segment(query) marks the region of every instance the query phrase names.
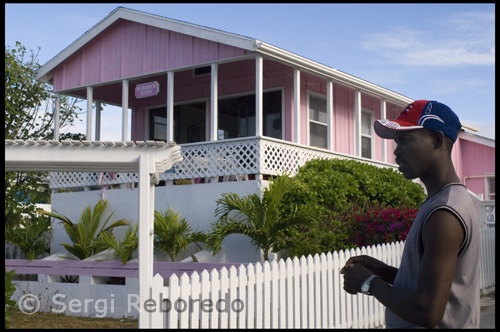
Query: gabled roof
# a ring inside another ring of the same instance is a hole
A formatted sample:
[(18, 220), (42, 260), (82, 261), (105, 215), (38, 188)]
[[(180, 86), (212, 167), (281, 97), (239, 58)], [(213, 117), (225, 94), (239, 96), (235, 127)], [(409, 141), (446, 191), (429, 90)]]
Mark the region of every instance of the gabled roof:
[(117, 7), (116, 9), (86, 32), (80, 37), (40, 68), (37, 73), (36, 79), (43, 82), (49, 82), (52, 77), (52, 70), (89, 42), (107, 28), (120, 19), (127, 20), (155, 27), (180, 33), (193, 36), (212, 41), (217, 42), (251, 51), (255, 51), (256, 40), (251, 38), (206, 27), (164, 17), (121, 7)]

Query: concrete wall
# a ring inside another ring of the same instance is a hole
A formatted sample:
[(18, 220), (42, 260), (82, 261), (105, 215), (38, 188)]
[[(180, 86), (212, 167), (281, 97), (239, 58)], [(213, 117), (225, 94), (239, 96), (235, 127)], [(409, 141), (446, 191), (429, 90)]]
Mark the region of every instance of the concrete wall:
[[(194, 231), (208, 231), (212, 222), (216, 221), (215, 212), (217, 199), (221, 198), (222, 193), (233, 192), (241, 197), (250, 194), (259, 193), (261, 189), (259, 181), (243, 181), (239, 182), (226, 182), (189, 185), (180, 185), (156, 187), (155, 196), (155, 209), (163, 211), (170, 207), (189, 223)], [(93, 208), (98, 201), (103, 197), (99, 191), (87, 191), (85, 192), (57, 193), (52, 195), (52, 209), (66, 216), (75, 223), (79, 221), (83, 209), (89, 205)], [(137, 224), (139, 217), (138, 213), (139, 191), (137, 187), (132, 189), (112, 189), (104, 192), (104, 198), (109, 202), (109, 213), (114, 212), (109, 224), (123, 217), (133, 224)], [(237, 262), (247, 262), (260, 260), (260, 251), (253, 245), (248, 237), (241, 235), (233, 235), (224, 241), (226, 261)], [(70, 244), (72, 243), (58, 220), (53, 220), (53, 238), (51, 242), (51, 254), (66, 250), (59, 244), (65, 242)], [(182, 260), (198, 250), (192, 245), (188, 251), (180, 254), (177, 260)], [(119, 227), (114, 230), (115, 237), (121, 238), (125, 232), (126, 227)], [(264, 180), (262, 186), (267, 186), (268, 182)]]

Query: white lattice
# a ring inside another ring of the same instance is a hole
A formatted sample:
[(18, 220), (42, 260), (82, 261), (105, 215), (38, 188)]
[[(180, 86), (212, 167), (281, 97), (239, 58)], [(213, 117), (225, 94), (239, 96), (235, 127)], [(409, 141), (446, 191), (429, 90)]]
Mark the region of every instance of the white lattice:
[[(249, 137), (222, 141), (195, 143), (181, 145), (182, 162), (178, 163), (171, 169), (159, 176), (159, 180), (167, 180), (226, 177), (231, 176), (240, 176), (250, 174), (258, 174), (279, 175), (286, 171), (292, 175), (309, 160), (320, 158), (330, 159), (334, 158), (349, 159), (355, 159), (381, 167), (394, 167), (394, 165), (364, 159), (320, 149), (308, 147), (280, 140), (269, 138)], [(138, 183), (138, 174), (132, 173), (98, 173), (68, 172), (66, 173), (51, 173), (49, 186), (53, 189), (62, 189)]]

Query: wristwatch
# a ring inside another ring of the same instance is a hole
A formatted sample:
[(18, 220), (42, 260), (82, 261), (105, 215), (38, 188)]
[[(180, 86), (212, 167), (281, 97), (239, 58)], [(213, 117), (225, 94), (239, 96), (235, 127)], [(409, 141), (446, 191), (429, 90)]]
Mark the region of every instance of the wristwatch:
[(370, 290), (370, 286), (371, 282), (373, 279), (378, 277), (377, 275), (373, 274), (367, 278), (363, 283), (361, 287), (361, 291), (362, 293), (367, 295), (371, 295)]

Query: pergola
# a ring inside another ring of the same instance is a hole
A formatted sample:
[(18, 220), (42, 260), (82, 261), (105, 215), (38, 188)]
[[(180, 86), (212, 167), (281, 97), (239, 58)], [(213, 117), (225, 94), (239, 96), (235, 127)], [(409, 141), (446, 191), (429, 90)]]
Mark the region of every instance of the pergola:
[[(154, 203), (155, 186), (158, 182), (158, 174), (167, 171), (176, 163), (182, 161), (180, 147), (174, 143), (157, 142), (153, 141), (139, 142), (117, 142), (53, 140), (5, 140), (5, 171), (23, 172), (28, 171), (53, 172), (122, 172), (139, 173), (139, 249), (138, 258), (139, 296), (141, 305), (152, 296), (151, 292), (153, 273)], [(146, 312), (142, 305), (139, 314), (139, 328), (152, 328), (151, 313)]]

